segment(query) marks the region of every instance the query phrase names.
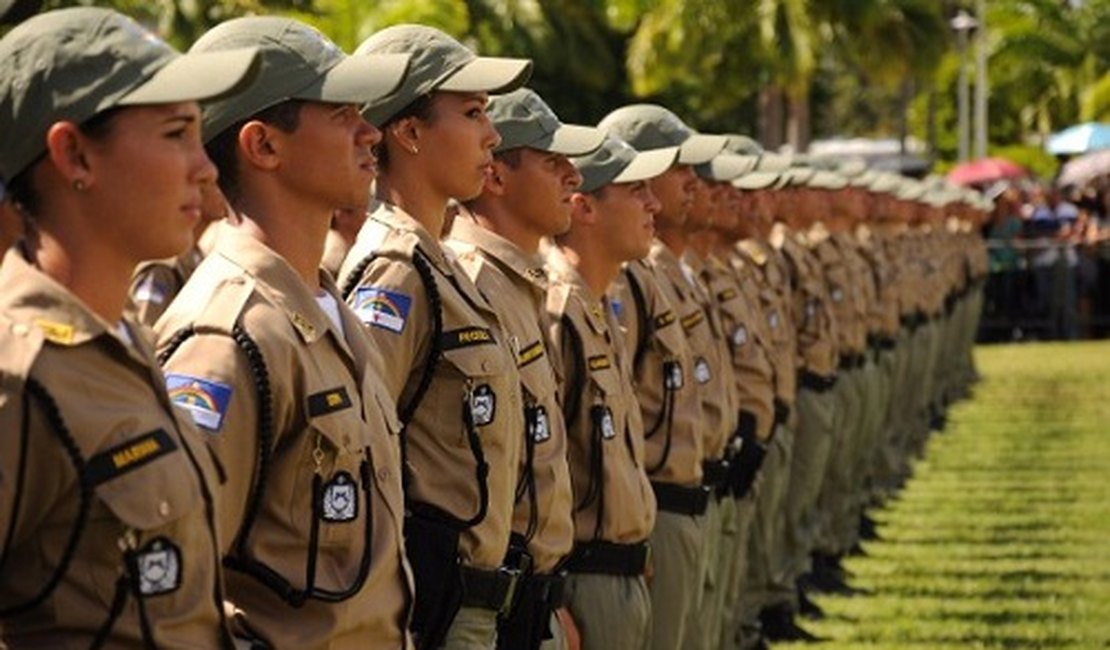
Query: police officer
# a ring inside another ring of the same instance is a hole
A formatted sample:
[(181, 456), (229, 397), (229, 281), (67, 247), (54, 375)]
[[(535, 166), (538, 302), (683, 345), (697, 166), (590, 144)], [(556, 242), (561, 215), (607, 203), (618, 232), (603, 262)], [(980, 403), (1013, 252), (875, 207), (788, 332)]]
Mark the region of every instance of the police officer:
[(633, 383), (631, 349), (622, 336), (616, 315), (628, 307), (613, 300), (614, 283), (623, 264), (647, 255), (654, 231), (651, 216), (660, 207), (646, 182), (671, 168), (677, 154), (675, 148), (641, 153), (609, 135), (600, 149), (589, 155), (573, 159), (584, 180), (572, 199), (571, 226), (548, 251), (546, 267), (550, 276), (547, 304), (562, 370), (562, 407), (568, 431), (568, 457), (574, 488), (575, 545), (567, 564), (567, 600), (586, 650), (617, 648), (643, 650), (648, 647), (652, 612), (645, 576), (650, 575), (652, 559), (648, 539), (656, 519), (656, 501), (646, 472), (643, 425)]
[(348, 57), (314, 28), (291, 19), (253, 16), (225, 22), (200, 37), (191, 51), (218, 52), (249, 45), (259, 48), (263, 65), (259, 82), (241, 96), (212, 104), (203, 115), (208, 150), (219, 168), (221, 187), (237, 217), (222, 226), (215, 248), (199, 266), (156, 327), (170, 395), (206, 432), (227, 473), (219, 510), (224, 537), (227, 594), (257, 632), (276, 646), (323, 648), (340, 646), (408, 647), (406, 628), (412, 591), (402, 545), (403, 504), (394, 402), (374, 371), (374, 351), (359, 322), (319, 263), (332, 211), (339, 208), (363, 209), (374, 174), (372, 147), (381, 134), (358, 114), (360, 105), (385, 97), (403, 78), (407, 57)]
[(374, 34), (358, 48), (358, 54), (401, 52), (413, 55), (409, 72), (395, 96), (366, 114), (383, 128), (384, 138), (379, 147), (381, 172), (376, 184), (378, 206), (365, 223), (339, 274), (347, 297), (381, 352), (380, 371), (390, 392), (398, 399), (403, 430), (401, 441), (406, 473), (406, 542), (415, 575), (417, 597), (412, 624), (422, 648), (493, 648), (498, 616), (508, 614), (520, 576), (527, 567), (522, 558), (507, 556), (525, 427), (518, 359), (494, 309), (439, 239), (445, 228), (445, 211), (450, 200), (467, 201), (479, 196), (492, 166), (492, 152), (501, 140), (485, 112), (489, 92), (508, 92), (522, 85), (532, 69), (530, 61), (479, 57), (443, 32), (423, 26), (399, 25)]
[(649, 473), (652, 477), (660, 512), (652, 538), (658, 567), (652, 585), (653, 610), (653, 648), (681, 648), (688, 619), (699, 608), (703, 585), (703, 562), (711, 494), (720, 476), (720, 464), (715, 462), (706, 473), (703, 461), (720, 461), (721, 440), (727, 441), (735, 414), (722, 387), (726, 386), (709, 317), (698, 297), (697, 280), (681, 261), (687, 245), (685, 223), (698, 183), (691, 166), (709, 162), (724, 148), (725, 137), (694, 134), (676, 115), (661, 106), (638, 104), (616, 109), (601, 121), (598, 127), (622, 138), (640, 151), (680, 147), (679, 157), (673, 168), (650, 183), (662, 206), (655, 219), (657, 238), (647, 259), (627, 265), (627, 304), (637, 307), (622, 314), (635, 350), (635, 368), (648, 441)]
[(182, 56), (127, 17), (106, 9), (80, 8), (44, 13), (11, 30), (0, 42), (0, 131), (10, 136), (0, 152), (0, 173), (30, 228), (20, 247), (8, 250), (0, 274), (0, 419), (5, 434), (0, 450), (0, 647), (232, 647), (223, 611), (219, 541), (214, 512), (218, 472), (198, 431), (170, 402), (160, 370), (135, 324), (122, 317), (131, 271), (142, 260), (172, 256), (185, 249), (198, 214), (201, 186), (215, 181), (216, 172), (201, 147), (198, 101), (237, 91), (254, 72), (253, 51)]
[(519, 591), (512, 613), (501, 620), (497, 647), (525, 650), (539, 647), (542, 640), (551, 637), (551, 614), (562, 605), (563, 580), (562, 563), (574, 540), (571, 485), (567, 461), (567, 438), (548, 341), (549, 331), (544, 305), (547, 283), (539, 248), (541, 239), (565, 233), (570, 223), (571, 196), (583, 178), (567, 157), (587, 154), (601, 146), (603, 134), (595, 129), (561, 124), (555, 114), (533, 90), (523, 88), (492, 98), (487, 112), (502, 141), (494, 150), (494, 163), (480, 196), (465, 203), (454, 220), (448, 245), (458, 256), (461, 265), (496, 311), (513, 348), (521, 376), (526, 428), (516, 493), (510, 553), (527, 555), (532, 566)]

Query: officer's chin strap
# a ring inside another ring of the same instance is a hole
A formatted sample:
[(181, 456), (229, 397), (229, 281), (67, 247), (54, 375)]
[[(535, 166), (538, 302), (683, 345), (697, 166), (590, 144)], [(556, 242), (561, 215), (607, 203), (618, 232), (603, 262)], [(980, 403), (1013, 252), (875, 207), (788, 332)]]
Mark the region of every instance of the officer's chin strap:
[(678, 387), (673, 385), (670, 380), (677, 361), (669, 360), (664, 362), (663, 373), (664, 398), (662, 408), (655, 422), (649, 431), (645, 432), (645, 439), (651, 439), (663, 427), (665, 434), (665, 439), (662, 453), (659, 461), (654, 465), (646, 468), (646, 472), (650, 475), (658, 471), (665, 466), (670, 454), (672, 441), (673, 417)]
[(22, 403), (23, 415), (21, 431), (20, 463), (10, 526), (5, 538), (0, 561), (1, 570), (9, 556), (25, 485), (26, 463), (30, 432), (30, 402), (32, 398), (39, 404), (52, 432), (57, 436), (77, 476), (79, 495), (78, 510), (74, 525), (56, 569), (37, 594), (23, 602), (0, 610), (0, 620), (23, 614), (40, 606), (57, 587), (69, 568), (88, 519), (92, 501), (93, 485), (88, 476), (86, 463), (76, 442), (64, 421), (56, 402), (43, 386), (29, 376), (25, 381)]

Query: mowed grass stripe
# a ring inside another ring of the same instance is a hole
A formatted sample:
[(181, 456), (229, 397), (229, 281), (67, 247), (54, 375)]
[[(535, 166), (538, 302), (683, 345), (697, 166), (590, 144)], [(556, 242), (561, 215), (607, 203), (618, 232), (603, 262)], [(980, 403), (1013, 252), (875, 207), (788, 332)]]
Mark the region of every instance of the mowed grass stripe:
[[(827, 640), (821, 650), (917, 650), (1012, 649), (1081, 650), (1110, 648), (1110, 342), (985, 347), (977, 350), (977, 362), (985, 379), (975, 387), (975, 397), (951, 409), (947, 430), (934, 436), (905, 491), (884, 510), (874, 513), (883, 540), (866, 544), (867, 555), (846, 560), (852, 584), (865, 592), (853, 597), (817, 596), (829, 617), (804, 625)], [(784, 644), (775, 648), (814, 647)]]

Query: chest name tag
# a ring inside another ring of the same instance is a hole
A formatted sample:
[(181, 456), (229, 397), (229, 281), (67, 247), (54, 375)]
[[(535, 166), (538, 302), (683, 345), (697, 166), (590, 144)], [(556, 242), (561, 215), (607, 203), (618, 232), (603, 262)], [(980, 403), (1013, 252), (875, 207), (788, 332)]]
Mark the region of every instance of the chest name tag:
[(686, 331), (690, 331), (704, 320), (704, 314), (702, 311), (698, 310), (682, 318), (682, 326)]
[(139, 591), (144, 596), (156, 596), (170, 593), (178, 589), (181, 583), (181, 556), (180, 549), (164, 537), (157, 537), (140, 550), (135, 558)]
[(588, 366), (591, 371), (596, 371), (611, 368), (611, 361), (607, 355), (602, 354), (589, 357), (588, 360)]
[(164, 429), (158, 429), (99, 453), (88, 460), (87, 467), (89, 477), (93, 485), (100, 485), (141, 467), (176, 450), (177, 444)]
[(474, 426), (485, 426), (493, 422), (496, 412), (496, 394), (488, 384), (482, 384), (474, 389), (469, 401), (470, 411), (471, 416)]
[(315, 417), (335, 412), (349, 408), (353, 405), (348, 393), (343, 386), (319, 392), (308, 396), (308, 410), (310, 417)]
[(726, 302), (733, 299), (738, 295), (735, 289), (729, 288), (719, 292), (717, 297), (719, 302)]
[(441, 349), (446, 351), (461, 348), (494, 343), (494, 339), (492, 333), (489, 329), (478, 327), (470, 327), (444, 332), (441, 336)]
[(331, 523), (345, 523), (353, 521), (358, 517), (358, 494), (355, 481), (349, 473), (341, 471), (325, 484), (321, 497), (320, 514), (322, 520)]
[(669, 310), (654, 318), (654, 324), (656, 329), (661, 329), (675, 322), (676, 318), (672, 311)]
[(520, 351), (518, 358), (518, 365), (522, 368), (529, 365), (535, 361), (543, 357), (544, 353), (544, 347), (542, 342), (537, 341)]

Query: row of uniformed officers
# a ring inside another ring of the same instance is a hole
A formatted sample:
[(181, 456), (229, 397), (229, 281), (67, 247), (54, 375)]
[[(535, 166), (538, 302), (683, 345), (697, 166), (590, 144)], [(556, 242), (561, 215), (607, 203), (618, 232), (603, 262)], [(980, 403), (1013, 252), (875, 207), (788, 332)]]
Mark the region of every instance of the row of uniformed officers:
[(743, 648), (806, 635), (792, 619), (867, 531), (865, 510), (897, 489), (947, 403), (965, 394), (975, 374), (969, 358), (985, 264), (975, 225), (985, 207), (978, 197), (938, 184), (763, 152), (748, 137), (698, 135), (662, 106), (618, 108), (593, 128), (564, 125), (526, 83), (530, 61), (480, 57), (438, 30), (409, 24), (379, 31), (348, 56), (314, 29), (290, 19), (254, 16), (221, 23), (182, 56), (120, 13), (84, 8), (46, 12), (0, 39), (0, 162), (7, 252), (0, 270), (0, 645), (12, 648), (291, 648), (614, 649)]

